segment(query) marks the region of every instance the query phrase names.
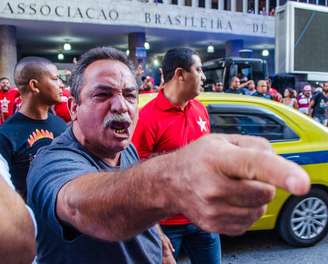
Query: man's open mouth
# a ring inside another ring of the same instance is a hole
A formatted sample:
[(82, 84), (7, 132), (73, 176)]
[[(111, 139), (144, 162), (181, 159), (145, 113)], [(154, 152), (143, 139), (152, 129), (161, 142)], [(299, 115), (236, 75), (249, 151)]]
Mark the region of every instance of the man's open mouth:
[(124, 121), (112, 121), (109, 126), (115, 133), (115, 134), (124, 136), (129, 134), (128, 129), (130, 125), (130, 122)]

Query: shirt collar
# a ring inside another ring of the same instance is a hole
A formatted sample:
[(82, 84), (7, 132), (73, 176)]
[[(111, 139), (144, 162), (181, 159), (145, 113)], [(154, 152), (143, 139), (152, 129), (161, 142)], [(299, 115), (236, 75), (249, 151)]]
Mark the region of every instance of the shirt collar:
[(186, 110), (189, 105), (190, 101), (187, 101), (187, 103), (183, 110), (180, 105), (175, 105), (167, 99), (165, 95), (164, 94), (164, 89), (161, 89), (158, 94), (157, 97), (157, 104), (159, 108), (163, 111), (167, 111), (171, 110), (179, 112), (180, 111), (182, 112)]

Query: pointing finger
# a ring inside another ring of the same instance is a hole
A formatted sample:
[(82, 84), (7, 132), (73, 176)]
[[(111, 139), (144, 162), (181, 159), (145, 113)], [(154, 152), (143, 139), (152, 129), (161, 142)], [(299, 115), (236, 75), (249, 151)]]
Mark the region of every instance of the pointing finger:
[(277, 155), (270, 153), (267, 151), (262, 151), (255, 149), (242, 148), (231, 144), (224, 144), (221, 150), (225, 153), (229, 153), (228, 157), (221, 160), (218, 165), (217, 169), (227, 176), (235, 178), (254, 180), (265, 182), (284, 189), (296, 195), (302, 195), (308, 192), (310, 185), (310, 181), (306, 172), (299, 166)]

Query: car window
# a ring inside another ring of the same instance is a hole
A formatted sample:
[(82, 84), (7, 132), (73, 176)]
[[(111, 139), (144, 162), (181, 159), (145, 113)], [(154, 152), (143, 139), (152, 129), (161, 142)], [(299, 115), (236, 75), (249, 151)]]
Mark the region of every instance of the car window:
[(278, 141), (295, 140), (300, 139), (293, 130), (289, 128), (283, 120), (271, 113), (267, 111), (260, 111), (262, 110), (254, 111), (247, 111), (247, 109), (230, 109), (230, 112), (226, 107), (220, 110), (220, 106), (214, 108), (208, 107), (209, 112), (212, 132), (218, 133), (237, 134), (250, 135), (263, 137), (271, 141)]

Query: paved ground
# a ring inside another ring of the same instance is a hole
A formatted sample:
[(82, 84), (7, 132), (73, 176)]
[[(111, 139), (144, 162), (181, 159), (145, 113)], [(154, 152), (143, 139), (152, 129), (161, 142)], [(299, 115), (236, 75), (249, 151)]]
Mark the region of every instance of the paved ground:
[(282, 241), (279, 238), (274, 232), (253, 232), (237, 238), (223, 238), (222, 244), (223, 250), (223, 264), (237, 264), (241, 263), (264, 264), (268, 263), (273, 264), (324, 264), (328, 263), (328, 237), (315, 246), (310, 248), (294, 248), (287, 245)]
[[(235, 238), (225, 237), (222, 238), (223, 264), (328, 264), (328, 237), (315, 246), (310, 248), (294, 248), (287, 245), (282, 241), (279, 238), (274, 232), (252, 232), (243, 236)], [(191, 262), (183, 258), (183, 261), (179, 261), (179, 264), (186, 264)]]

